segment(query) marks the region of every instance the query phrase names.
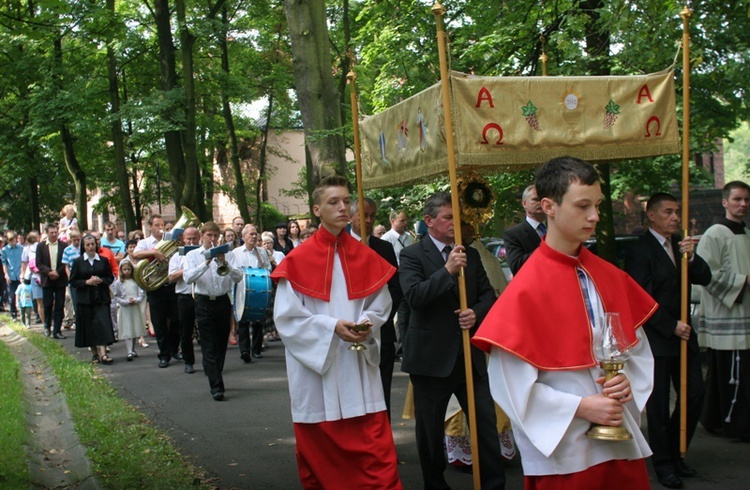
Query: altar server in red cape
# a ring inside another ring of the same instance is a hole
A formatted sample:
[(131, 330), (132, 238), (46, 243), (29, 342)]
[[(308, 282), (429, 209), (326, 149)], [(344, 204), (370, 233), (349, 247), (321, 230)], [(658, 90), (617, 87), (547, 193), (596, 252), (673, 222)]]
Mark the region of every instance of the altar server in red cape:
[[(536, 188), (547, 218), (548, 232), (545, 239), (494, 305), (473, 338), (474, 344), (490, 353), (489, 373), (492, 396), (511, 419), (522, 460), (526, 489), (639, 489), (650, 488), (645, 462), (651, 451), (639, 428), (640, 415), (651, 393), (653, 381), (653, 358), (642, 326), (658, 307), (655, 301), (623, 271), (590, 253), (582, 244), (595, 231), (602, 194), (597, 172), (590, 164), (572, 157), (560, 157), (547, 162), (537, 173)], [(594, 328), (602, 328), (597, 320), (606, 312), (618, 312), (632, 349), (630, 358), (617, 376), (606, 382), (593, 354), (592, 341)], [(592, 423), (626, 427), (634, 438), (628, 441), (602, 441), (588, 438), (586, 434)]]
[[(397, 269), (344, 231), (349, 221), (350, 196), (346, 179), (337, 175), (323, 179), (312, 195), (314, 213), (322, 220), (320, 229), (287, 256), (271, 276), (278, 284), (274, 315), (277, 330), (285, 345), (299, 475), (304, 488), (344, 489), (361, 488), (400, 489), (395, 448), (386, 409), (379, 370), (380, 356), (380, 327), (387, 320), (392, 304), (387, 283)], [(354, 342), (360, 342), (367, 350), (348, 350)], [(369, 325), (362, 332), (354, 328), (358, 325)]]

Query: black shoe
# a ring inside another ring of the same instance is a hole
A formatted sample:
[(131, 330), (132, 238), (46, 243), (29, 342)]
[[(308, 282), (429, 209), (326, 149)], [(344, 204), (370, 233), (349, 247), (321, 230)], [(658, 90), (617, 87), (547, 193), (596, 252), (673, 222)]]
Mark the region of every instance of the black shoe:
[(213, 393), (212, 396), (215, 401), (223, 401), (224, 399), (224, 393), (219, 391), (220, 392)]
[(246, 351), (241, 353), (241, 359), (246, 363), (250, 363), (253, 361), (249, 352)]
[(258, 359), (263, 358), (263, 355), (260, 353), (253, 353), (252, 356), (253, 357)]
[(67, 338), (62, 334), (60, 333), (55, 333), (53, 336), (54, 339), (62, 340)]
[(680, 458), (677, 461), (674, 466), (677, 475), (681, 477), (692, 477), (696, 476), (696, 470), (692, 468), (685, 463), (684, 459)]
[(192, 364), (186, 364), (184, 370), (185, 373), (188, 374), (192, 374), (195, 372), (194, 368)]
[(165, 359), (160, 359), (159, 364), (159, 368), (165, 368), (169, 366), (169, 361)]
[(679, 489), (683, 488), (683, 483), (681, 479), (674, 473), (666, 473), (657, 477), (661, 485), (667, 488), (675, 489)]
[(45, 328), (44, 331), (44, 336), (46, 337), (50, 337), (51, 333), (51, 331), (49, 329)]
[(183, 361), (182, 360), (184, 359), (182, 353), (178, 352), (171, 355), (175, 360)]
[(135, 356), (133, 352), (127, 354), (127, 362), (131, 362), (134, 358)]

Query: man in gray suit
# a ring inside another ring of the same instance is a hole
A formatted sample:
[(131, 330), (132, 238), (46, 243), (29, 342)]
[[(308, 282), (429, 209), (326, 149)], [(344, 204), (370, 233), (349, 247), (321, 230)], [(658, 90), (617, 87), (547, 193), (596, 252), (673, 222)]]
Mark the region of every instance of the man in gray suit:
[[(496, 299), (476, 249), (456, 246), (450, 194), (441, 192), (428, 197), (424, 207), (424, 220), (428, 229), (428, 235), (420, 241), (402, 251), (400, 255), (399, 277), (404, 297), (410, 308), (410, 316), (403, 344), (402, 371), (409, 373), (414, 390), (417, 444), (425, 489), (449, 489), (443, 475), (446, 463), (443, 445), (445, 412), (451, 395), (455, 394), (465, 412), (468, 413), (462, 334), (463, 328), (474, 332)], [(490, 394), (484, 353), (471, 346), (482, 489), (504, 488), (505, 479), (497, 433), (494, 404)], [(468, 309), (460, 310), (457, 276), (461, 267), (464, 267)]]

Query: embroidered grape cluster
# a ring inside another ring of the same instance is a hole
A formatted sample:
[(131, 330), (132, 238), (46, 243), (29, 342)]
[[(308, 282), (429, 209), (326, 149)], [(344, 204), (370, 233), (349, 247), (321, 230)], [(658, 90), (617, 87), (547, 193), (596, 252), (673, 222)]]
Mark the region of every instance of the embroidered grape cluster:
[(620, 112), (620, 106), (616, 104), (611, 99), (605, 108), (606, 112), (604, 117), (603, 126), (604, 129), (607, 129), (613, 126), (617, 120), (617, 116)]
[(537, 113), (537, 109), (530, 100), (528, 104), (523, 107), (522, 108), (523, 115), (530, 127), (537, 131), (542, 131), (536, 114)]

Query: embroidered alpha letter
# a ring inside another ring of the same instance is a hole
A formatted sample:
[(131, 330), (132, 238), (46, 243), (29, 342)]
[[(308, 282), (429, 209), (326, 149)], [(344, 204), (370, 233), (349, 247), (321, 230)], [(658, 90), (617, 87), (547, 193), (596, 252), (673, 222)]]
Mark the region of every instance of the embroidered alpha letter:
[(484, 87), (482, 87), (478, 94), (476, 106), (474, 107), (479, 108), (485, 99), (489, 104), (490, 108), (494, 108), (494, 104), (490, 92)]

